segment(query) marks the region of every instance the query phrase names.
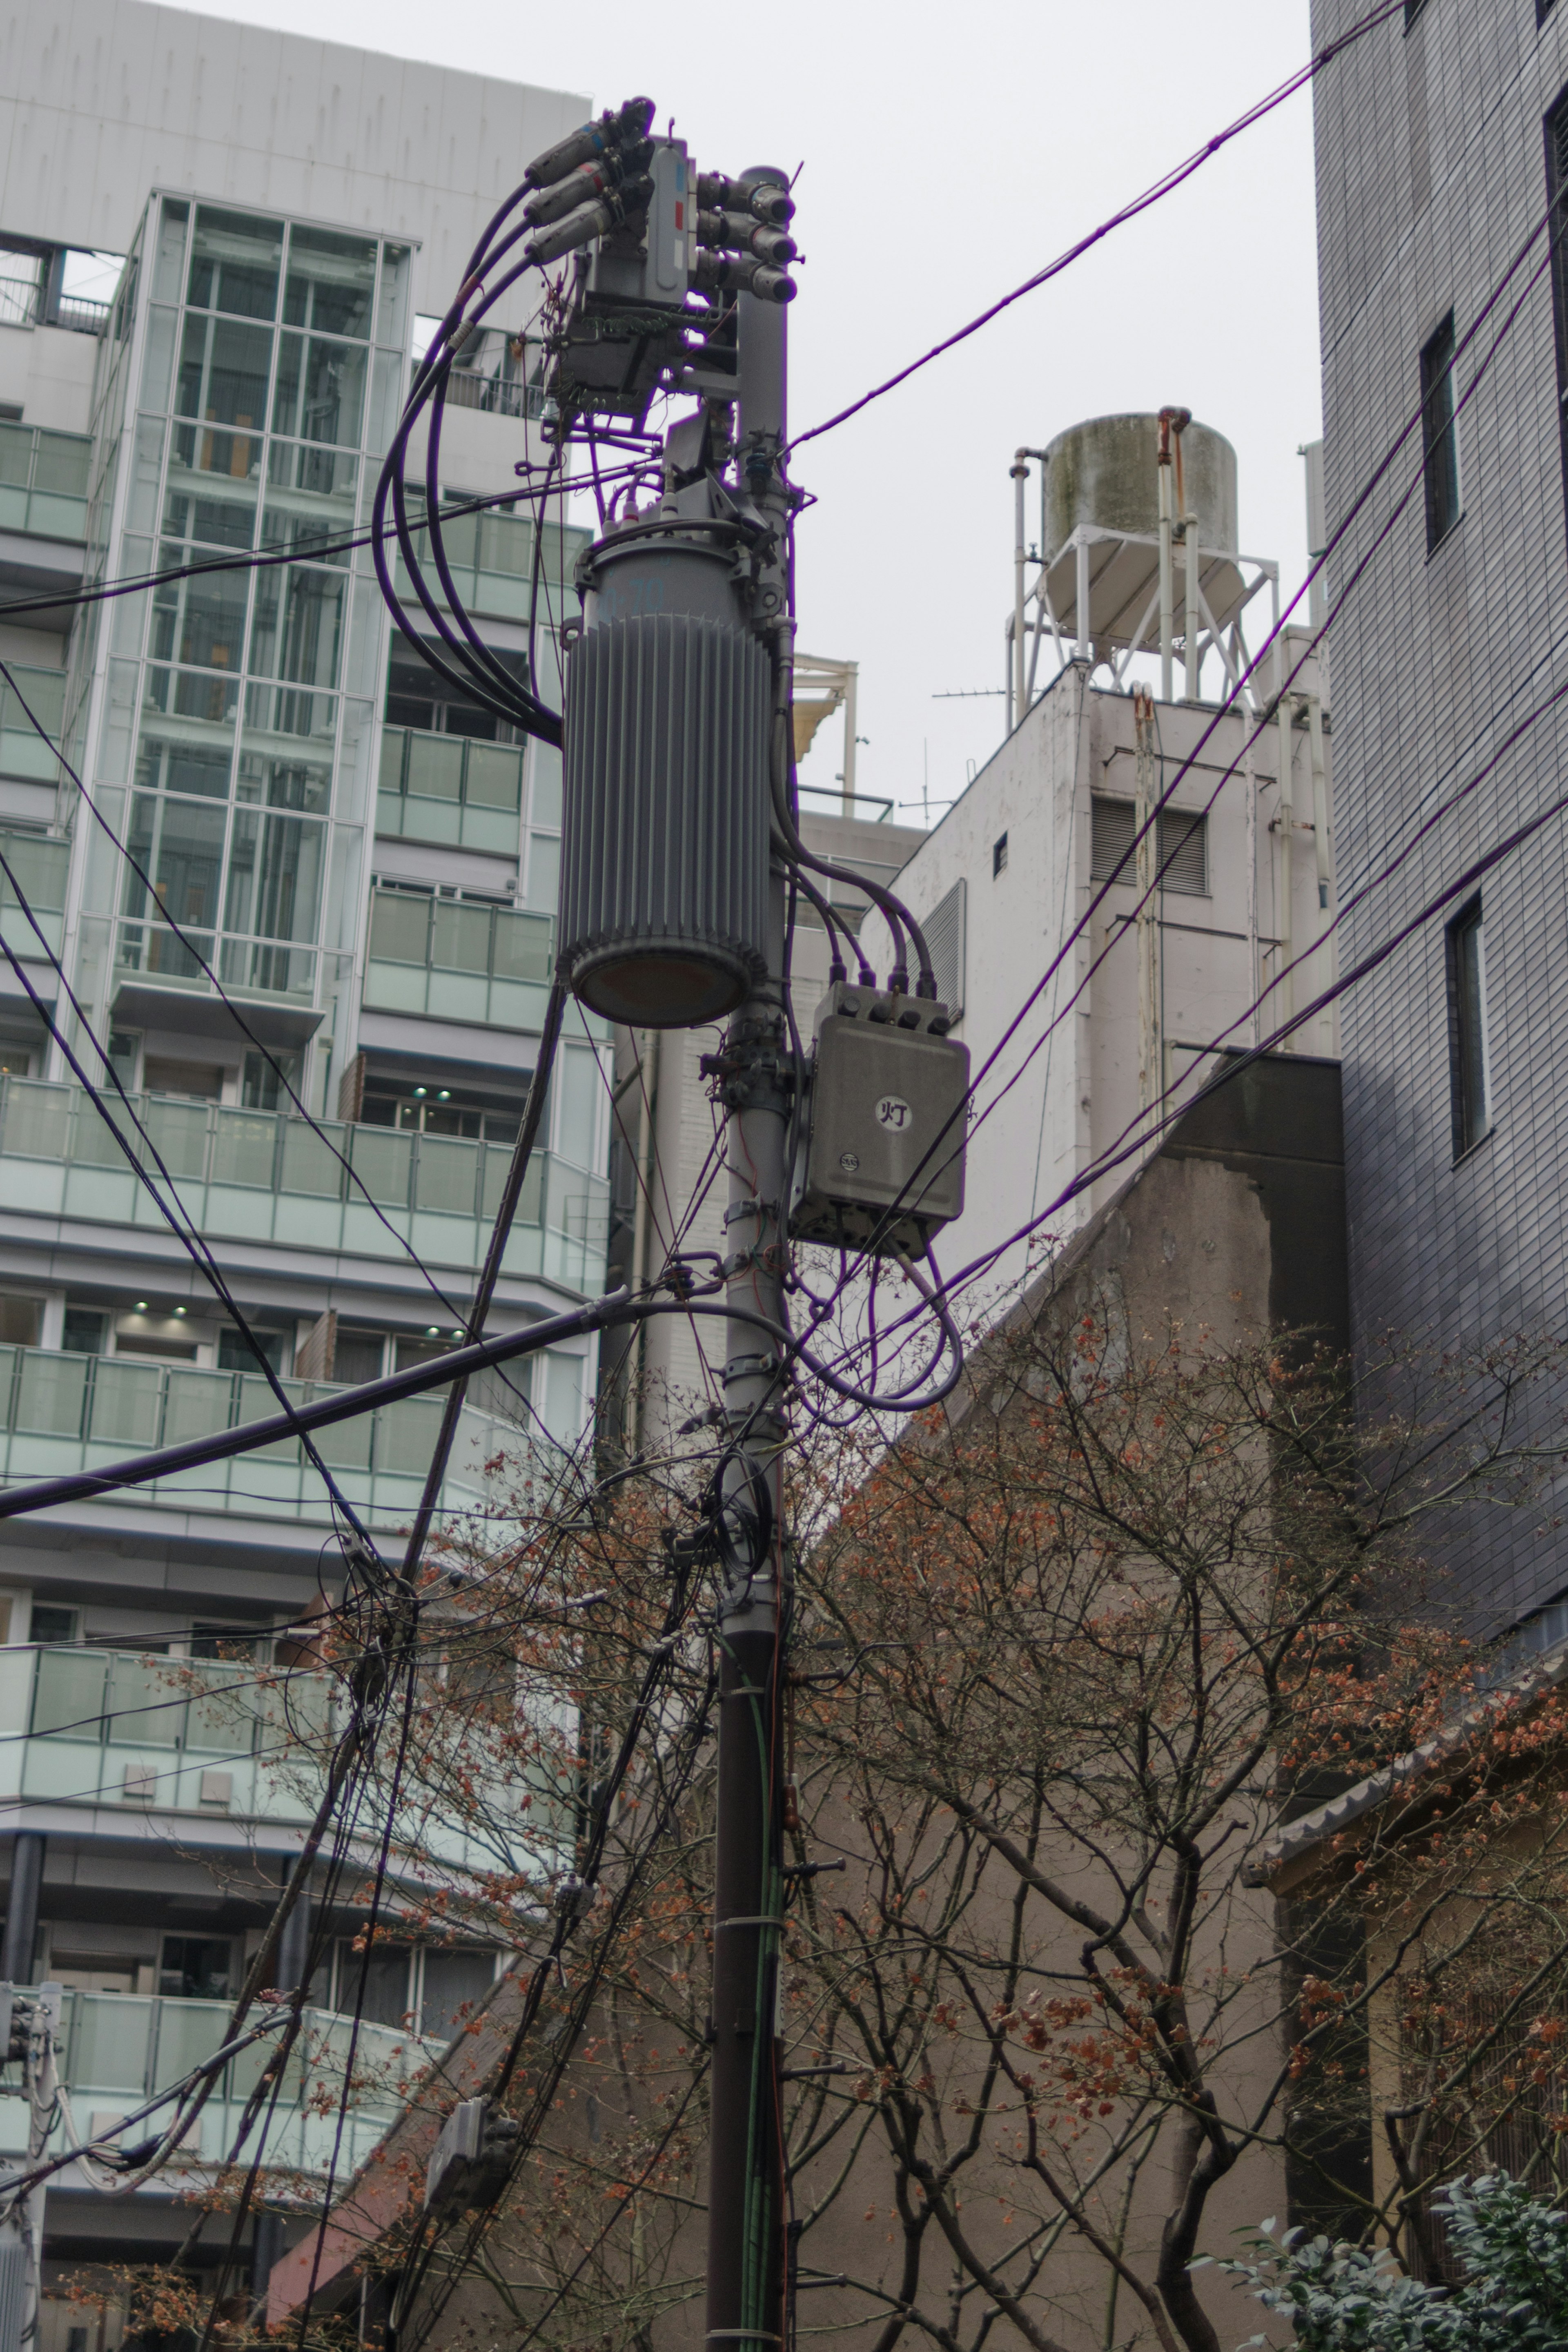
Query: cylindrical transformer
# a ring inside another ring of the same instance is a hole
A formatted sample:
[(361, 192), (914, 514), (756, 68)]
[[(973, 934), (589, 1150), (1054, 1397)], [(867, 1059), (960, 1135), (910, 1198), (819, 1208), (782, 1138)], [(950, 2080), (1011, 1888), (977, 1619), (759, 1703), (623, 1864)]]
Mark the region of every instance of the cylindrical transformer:
[(726, 528), (698, 522), (656, 535), (632, 528), (590, 552), (584, 631), (568, 655), (565, 695), (563, 845), (559, 919), (560, 964), (575, 994), (595, 1013), (632, 1026), (681, 1029), (719, 1020), (737, 1006), (766, 969), (771, 671), (766, 650), (744, 620), (732, 577), (734, 545)]

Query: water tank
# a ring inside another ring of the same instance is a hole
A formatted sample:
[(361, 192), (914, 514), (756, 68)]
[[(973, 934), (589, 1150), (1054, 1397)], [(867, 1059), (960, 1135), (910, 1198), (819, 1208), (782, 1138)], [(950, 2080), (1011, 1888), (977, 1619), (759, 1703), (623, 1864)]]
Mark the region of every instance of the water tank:
[[(1046, 563), (1051, 562), (1077, 526), (1088, 523), (1113, 531), (1153, 535), (1158, 530), (1159, 418), (1153, 413), (1103, 416), (1062, 431), (1048, 446), (1046, 475)], [(1186, 509), (1197, 512), (1199, 543), (1204, 549), (1233, 552), (1239, 549), (1237, 463), (1234, 448), (1222, 435), (1195, 421), (1180, 436)]]
[(630, 530), (600, 542), (586, 561), (585, 631), (568, 656), (565, 695), (563, 845), (559, 934), (560, 964), (577, 997), (596, 1013), (632, 1026), (690, 1028), (733, 1012), (766, 971), (771, 673), (767, 653), (741, 614), (731, 537), (699, 521), (655, 531)]

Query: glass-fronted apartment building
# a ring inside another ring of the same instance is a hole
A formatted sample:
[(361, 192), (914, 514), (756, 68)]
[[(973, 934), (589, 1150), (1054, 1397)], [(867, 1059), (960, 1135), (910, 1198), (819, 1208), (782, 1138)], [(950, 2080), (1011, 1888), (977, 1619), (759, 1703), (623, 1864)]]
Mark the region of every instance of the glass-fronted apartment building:
[[(292, 1395), (374, 1376), (449, 1346), (486, 1244), (533, 1066), (551, 964), (560, 815), (559, 760), (445, 691), (389, 624), (364, 537), (379, 466), (403, 397), (420, 316), (443, 310), (476, 235), (526, 160), (583, 118), (589, 102), (116, 0), (89, 0), (73, 21), (74, 68), (39, 26), (24, 33), (0, 115), (0, 934), (12, 954), (0, 977), (0, 1474), (10, 1484), (255, 1418), (273, 1402), (253, 1354), (160, 1213), (155, 1189), (172, 1189)], [(65, 1988), (68, 2085), (78, 2124), (99, 2131), (211, 2048), (308, 1818), (262, 1707), (217, 1700), (335, 1592), (333, 1526), (320, 1481), (289, 1444), (210, 1472), (0, 1525), (0, 1869), (9, 1874), (4, 1975)], [(611, 1039), (573, 1013), (489, 1327), (513, 1328), (604, 1286)], [(580, 534), (551, 517), (539, 550), (528, 507), (492, 505), (448, 534), (463, 592), (504, 660), (558, 691), (557, 624)], [(373, 1969), (367, 2021), (379, 2075), (336, 2159), (352, 2165), (505, 1956), (392, 1933)], [(442, 1500), (449, 1512), (481, 1510), (500, 1489), (492, 1465), (583, 1433), (597, 1379), (591, 1350), (563, 1347), (472, 1394)], [(186, 2233), (175, 2200), (216, 2157), (251, 2084), (241, 2064), (206, 2110), (184, 2179), (107, 2201), (68, 2171), (47, 2199), (48, 2282), (108, 2252), (152, 2258)], [(510, 341), (488, 338), (455, 399), (443, 453), (443, 496), (497, 499), (529, 453), (529, 402)], [(420, 1398), (336, 1427), (323, 1449), (347, 1496), (391, 1546), (411, 1516), (441, 1406)], [(290, 2085), (276, 2162), (319, 2171), (329, 2150), (314, 2120), (358, 1916), (352, 1876), (313, 1989), (315, 2076)], [(151, 1139), (131, 1165), (79, 1080), (122, 1084)], [(212, 562), (225, 566), (77, 607), (75, 592)], [(0, 2086), (0, 2162), (26, 2143), (22, 2103)], [(66, 2352), (81, 2313), (49, 2301), (42, 2352)], [(529, 635), (534, 573), (554, 583), (549, 612)], [(230, 135), (265, 108), (269, 146)], [(336, 91), (343, 107), (335, 142), (319, 109)]]

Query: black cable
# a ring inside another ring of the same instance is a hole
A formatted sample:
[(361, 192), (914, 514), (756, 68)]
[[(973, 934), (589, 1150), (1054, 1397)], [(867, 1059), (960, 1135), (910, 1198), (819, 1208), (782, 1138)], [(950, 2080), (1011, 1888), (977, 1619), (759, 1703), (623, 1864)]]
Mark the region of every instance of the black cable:
[[(54, 1039), (115, 1140), (167, 1223), (232, 1318), (283, 1411), (293, 1419), (296, 1411), (257, 1335), (236, 1303), (210, 1248), (197, 1227), (165, 1200), (158, 1185), (152, 1182), (130, 1139), (123, 1134), (8, 940), (0, 934), (0, 948), (50, 1036)], [(125, 1111), (141, 1137), (173, 1201), (179, 1202), (174, 1178), (129, 1096), (105, 1049), (99, 1042), (61, 963), (37, 920), (4, 852), (0, 850), (0, 870), (36, 935), (80, 1025), (101, 1059)], [(375, 1543), (302, 1424), (298, 1434), (333, 1505), (352, 1529), (366, 1566), (380, 1567)], [(346, 1550), (345, 1562), (351, 1573), (351, 1562)]]
[[(26, 614), (90, 607), (123, 595), (146, 593), (162, 585), (214, 573), (276, 568), (294, 562), (315, 562), (371, 546), (375, 534), (371, 529), (324, 541), (298, 542), (282, 551), (261, 550), (235, 555), (198, 559), (189, 563), (122, 578), (91, 588), (0, 603), (0, 622)], [(444, 521), (590, 487), (587, 481), (573, 479), (550, 491), (525, 487), (451, 502), (441, 510)], [(630, 465), (613, 469), (605, 478), (634, 478), (641, 468)]]
[[(500, 1275), (502, 1260), (541, 1122), (568, 999), (566, 984), (559, 976), (552, 985), (542, 1025), (538, 1052), (514, 1150), (466, 1323), (470, 1341), (479, 1341)], [(408, 1535), (402, 1572), (405, 1582), (411, 1580), (422, 1556), (446, 1471), (467, 1386), (465, 1374), (453, 1380), (445, 1397), (442, 1421), (419, 1503)]]
[(1344, 49), (1401, 13), (1408, 0), (1382, 0), (1382, 4), (1313, 56), (1310, 62), (1154, 184), (1145, 193), (1086, 235), (1054, 260), (957, 331), (826, 420), (796, 436), (788, 446), (790, 451), (841, 425), (986, 326), (1013, 304), (1054, 278), (1121, 226), (1141, 215), (1191, 178), (1211, 157), (1315, 79)]
[(162, 906), (153, 878), (108, 821), (60, 747), (55, 742), (23, 694), (4, 657), (0, 657), (0, 672), (37, 734), (58, 761), (98, 827), (160, 907), (159, 919), (191, 955), (245, 1036), (267, 1063), (296, 1111), (329, 1152), (376, 1219), (423, 1279), (433, 1297), (454, 1320), (461, 1311), (406, 1237), (398, 1232), (350, 1160), (307, 1107), (283, 1066), (246, 1019), (244, 1003), (231, 998), (213, 966), (178, 919)]

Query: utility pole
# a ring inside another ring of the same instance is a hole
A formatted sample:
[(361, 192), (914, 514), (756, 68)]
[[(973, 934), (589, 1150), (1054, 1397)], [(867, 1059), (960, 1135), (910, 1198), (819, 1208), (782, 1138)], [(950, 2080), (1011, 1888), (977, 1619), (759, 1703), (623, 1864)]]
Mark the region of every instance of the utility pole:
[[(711, 2347), (778, 2345), (783, 2335), (783, 2185), (780, 2143), (778, 2019), (782, 1912), (779, 1658), (785, 1591), (782, 1528), (783, 1366), (754, 1320), (730, 1322), (723, 1387), (729, 1443), (720, 1474), (725, 1580), (719, 1608), (720, 1696), (713, 1977), (706, 2345)], [(782, 1005), (785, 881), (776, 864), (769, 874), (768, 974), (734, 1015), (724, 1045), (729, 1251), (743, 1261), (731, 1274), (727, 1296), (737, 1308), (781, 1321), (788, 1206), (787, 1143), (794, 1086)], [(783, 761), (790, 706), (793, 648), (788, 555), (791, 508), (782, 469), (786, 423), (786, 312), (743, 293), (738, 299), (737, 475), (751, 502), (774, 528), (775, 556), (763, 574), (756, 620), (772, 642), (775, 686), (769, 753)], [(785, 173), (758, 169), (741, 181), (784, 184)]]

